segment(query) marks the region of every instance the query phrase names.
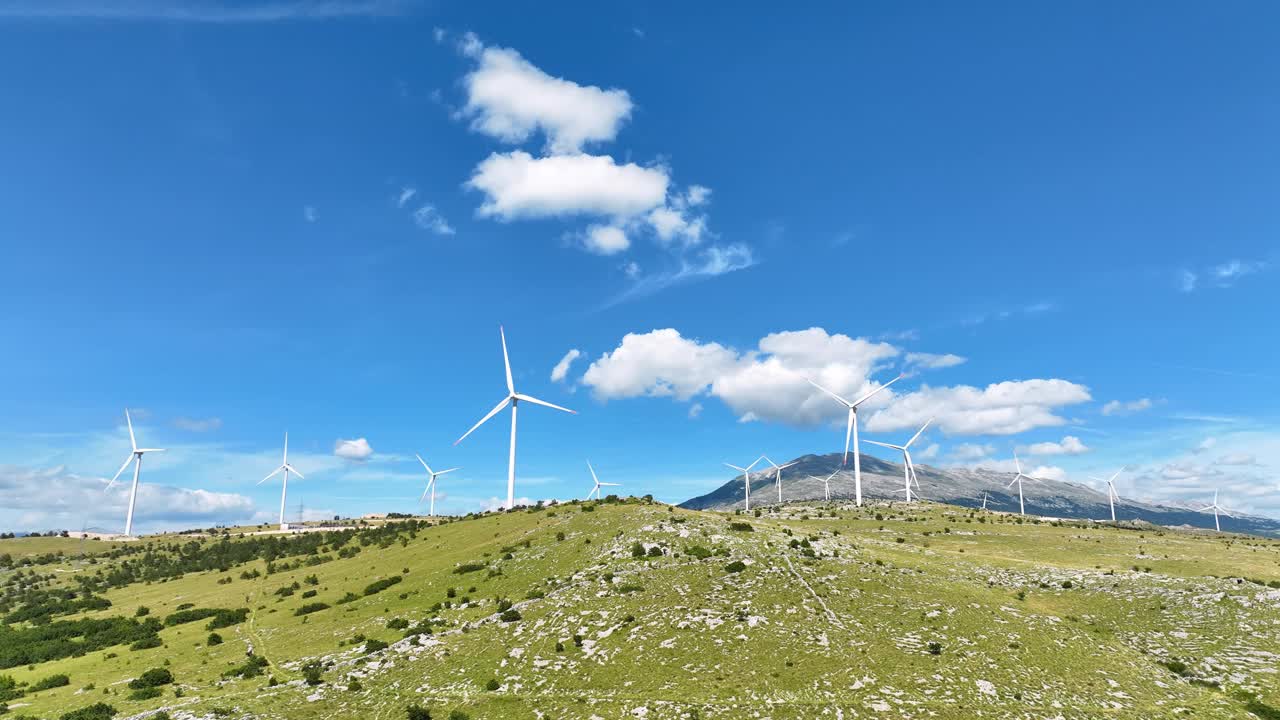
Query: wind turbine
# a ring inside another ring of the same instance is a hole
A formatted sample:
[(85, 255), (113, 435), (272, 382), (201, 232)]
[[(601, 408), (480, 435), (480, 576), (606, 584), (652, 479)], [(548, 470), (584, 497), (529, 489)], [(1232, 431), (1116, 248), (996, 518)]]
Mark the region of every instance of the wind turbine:
[(586, 462), (593, 478), (594, 484), (594, 488), (588, 493), (587, 500), (591, 499), (591, 494), (594, 492), (598, 501), (601, 495), (600, 490), (602, 486), (619, 486), (619, 483), (604, 483), (600, 482), (594, 470), (589, 461)]
[(860, 466), (860, 455), (858, 439), (857, 408), (863, 403), (878, 393), (904, 377), (902, 373), (892, 380), (879, 386), (852, 403), (809, 379), (805, 378), (809, 383), (844, 405), (848, 409), (846, 436), (846, 441), (842, 465), (847, 464), (851, 438), (853, 443), (854, 455), (855, 499), (858, 506), (862, 506), (862, 500)]
[(125, 414), (131, 441), (132, 452), (106, 487), (106, 491), (111, 488), (130, 462), (135, 463), (132, 483), (129, 498), (124, 535), (131, 536), (132, 523), (139, 481), (141, 461), (144, 454), (150, 452), (163, 452), (165, 449), (153, 448), (138, 448), (129, 413), (126, 407)]
[(918, 490), (919, 485), (912, 460), (908, 449), (922, 434), (932, 422), (934, 418), (930, 418), (905, 444), (901, 446), (875, 441), (867, 441), (873, 444), (888, 448), (900, 450), (904, 457), (904, 478), (906, 498), (907, 503), (911, 501), (911, 487), (913, 480)]
[(1114, 481), (1123, 470), (1121, 470), (1112, 475), (1111, 478), (1104, 480), (1095, 476), (1090, 476), (1095, 480), (1105, 482), (1108, 488), (1108, 497), (1110, 506), (1111, 520), (1114, 524), (1116, 522), (1115, 505), (1115, 500), (1119, 499), (1117, 491), (1115, 490)]
[(762, 458), (771, 465), (775, 470), (775, 484), (777, 489), (778, 503), (782, 504), (781, 475), (781, 470), (795, 465), (799, 461), (794, 461), (781, 466), (777, 465), (766, 456)]
[(1021, 471), (1020, 462), (1014, 451), (1015, 464), (1017, 471), (1015, 477), (1006, 488), (1012, 487), (1014, 483), (1017, 483), (1019, 492), (1020, 514), (1025, 516), (1025, 509), (1023, 499), (1022, 479), (1025, 478), (1029, 480), (1038, 480), (1040, 479), (1025, 474)]
[(572, 414), (576, 412), (515, 391), (505, 339), (505, 334), (500, 325), (508, 395), (486, 415), (454, 443), (455, 446), (509, 404), (511, 405), (511, 428), (506, 509), (510, 510), (514, 505), (514, 491), (516, 444), (517, 412), (519, 402), (524, 401), (558, 410)]
[(752, 468), (764, 458), (762, 456), (745, 468), (727, 463), (723, 464), (744, 474), (744, 503), (746, 512), (750, 510), (750, 473)]
[(987, 491), (984, 491), (982, 507), (982, 510), (986, 510), (988, 498), (988, 494)]
[(1207, 506), (1199, 509), (1199, 512), (1213, 511), (1215, 522), (1215, 531), (1221, 532), (1219, 520), (1219, 513), (1226, 515), (1229, 517), (1233, 517), (1231, 513), (1225, 508), (1218, 504), (1218, 490), (1214, 490), (1214, 499), (1212, 505)]
[(419, 502), (427, 498), (428, 491), (430, 495), (429, 517), (435, 517), (434, 510), (434, 506), (436, 483), (437, 477), (460, 469), (458, 468), (452, 468), (437, 472), (432, 470), (426, 462), (422, 459), (420, 455), (414, 454), (429, 475), (429, 480), (422, 496)]
[(285, 520), (285, 508), (287, 489), (287, 485), (290, 473), (296, 474), (301, 480), (306, 478), (287, 461), (288, 436), (286, 431), (284, 438), (284, 452), (282, 464), (271, 473), (258, 483), (260, 485), (278, 474), (283, 472), (279, 520), (279, 528), (283, 531), (288, 530), (288, 525)]
[(841, 471), (838, 469), (824, 479), (811, 475), (807, 476), (811, 479), (820, 480), (824, 483), (824, 499), (829, 502), (830, 496), (829, 484), (830, 480), (836, 476)]

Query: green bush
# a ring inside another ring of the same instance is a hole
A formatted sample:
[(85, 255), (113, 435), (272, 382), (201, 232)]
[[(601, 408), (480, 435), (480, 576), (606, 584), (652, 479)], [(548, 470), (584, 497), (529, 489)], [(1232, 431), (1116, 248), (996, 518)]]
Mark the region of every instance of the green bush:
[(331, 608), (329, 604), (322, 602), (315, 602), (303, 605), (296, 609), (294, 613), (295, 616), (302, 616)]
[(733, 531), (746, 532), (753, 532), (754, 528), (749, 522), (734, 521), (729, 523), (729, 529)]
[(246, 678), (256, 677), (263, 674), (263, 669), (268, 665), (268, 661), (264, 657), (257, 655), (251, 655), (242, 665), (229, 669), (222, 674), (223, 678), (241, 677)]
[(364, 647), (366, 653), (371, 653), (386, 649), (389, 646), (387, 642), (371, 638), (366, 641)]
[(454, 568), (452, 572), (460, 575), (483, 570), (487, 565), (483, 563), (464, 563)]
[(222, 644), (224, 641), (222, 637), (218, 633), (214, 632), (209, 634), (206, 643), (207, 646), (214, 646)]
[(302, 670), (304, 680), (308, 685), (315, 686), (323, 683), (323, 665), (318, 661), (313, 660), (303, 665)]
[(60, 720), (110, 720), (115, 716), (116, 712), (115, 708), (104, 703), (99, 702), (61, 715)]
[(397, 575), (378, 580), (369, 584), (363, 591), (363, 596), (369, 596), (380, 592), (402, 581), (402, 576)]
[(503, 622), (515, 622), (521, 620), (522, 617), (519, 611), (513, 608), (510, 608), (503, 611), (500, 616), (500, 620)]
[(159, 687), (149, 687), (132, 691), (127, 698), (133, 701), (139, 701), (148, 700), (160, 697), (164, 691)]
[(694, 545), (685, 548), (685, 554), (700, 560), (713, 556), (713, 552), (704, 547)]
[(492, 678), (486, 682), (485, 689), (488, 691), (497, 691), (500, 687), (500, 683), (496, 679)]
[(66, 686), (70, 684), (69, 676), (65, 674), (56, 674), (44, 678), (31, 685), (28, 689), (29, 692), (38, 692), (43, 690)]
[(160, 686), (172, 683), (174, 679), (170, 670), (166, 668), (154, 668), (146, 671), (139, 676), (128, 683), (129, 689), (140, 689)]
[(407, 720), (431, 720), (431, 715), (428, 709), (420, 705), (415, 704), (407, 706), (406, 709)]
[(726, 572), (733, 574), (739, 573), (745, 570), (747, 566), (741, 561), (733, 561), (725, 566)]
[(453, 709), (448, 716), (448, 720), (470, 720), (470, 716), (466, 713), (458, 709)]
[(157, 635), (151, 635), (136, 641), (130, 645), (130, 650), (136, 651), (155, 648), (163, 645), (161, 638)]
[(386, 626), (388, 629), (399, 630), (406, 629), (409, 625), (409, 621), (404, 618), (393, 618), (387, 622)]

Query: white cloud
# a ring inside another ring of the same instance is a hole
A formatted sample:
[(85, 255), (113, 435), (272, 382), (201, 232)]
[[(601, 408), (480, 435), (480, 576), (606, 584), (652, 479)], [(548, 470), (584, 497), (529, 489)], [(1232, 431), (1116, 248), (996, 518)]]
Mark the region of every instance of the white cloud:
[(1260, 273), (1268, 268), (1268, 263), (1264, 261), (1245, 261), (1238, 259), (1232, 259), (1225, 262), (1199, 270), (1183, 268), (1177, 272), (1177, 284), (1180, 291), (1189, 293), (1203, 287), (1230, 288), (1240, 279), (1249, 275)]
[(630, 247), (630, 242), (624, 230), (616, 226), (608, 225), (593, 225), (588, 227), (583, 238), (584, 244), (589, 251), (602, 255), (611, 255), (624, 251)]
[(568, 351), (557, 364), (553, 367), (550, 378), (554, 382), (560, 382), (565, 379), (572, 363), (582, 355), (581, 351), (575, 348)]
[(933, 416), (936, 425), (946, 433), (964, 435), (1011, 435), (1042, 427), (1063, 425), (1067, 421), (1053, 412), (1057, 408), (1091, 400), (1088, 388), (1059, 378), (996, 382), (983, 388), (960, 386), (934, 388), (927, 386), (899, 397), (891, 404), (867, 418), (865, 427), (872, 431), (885, 431), (915, 428)]
[[(717, 397), (740, 417), (805, 426), (845, 419), (844, 408), (805, 382), (805, 376), (847, 398), (864, 394), (877, 386), (870, 376), (902, 352), (891, 344), (826, 332), (823, 328), (774, 333), (760, 340), (758, 349), (742, 353), (714, 342), (698, 342), (670, 328), (625, 336), (619, 346), (591, 364), (582, 380), (601, 400), (645, 396), (670, 396), (685, 401), (702, 394)], [(878, 394), (863, 409), (874, 413), (863, 421), (873, 432), (917, 428), (932, 416), (939, 427), (950, 434), (1012, 434), (1039, 427), (1065, 424), (1053, 409), (1090, 399), (1086, 387), (1056, 379), (996, 383), (981, 389), (967, 386), (922, 389), (896, 396), (897, 387)]]
[(940, 455), (941, 449), (940, 445), (937, 443), (932, 443), (927, 446), (918, 454), (918, 458), (926, 461), (935, 459)]
[(303, 216), (305, 221), (309, 223), (315, 223), (318, 219), (316, 207), (312, 206), (305, 206), (303, 209)]
[(966, 362), (966, 358), (953, 354), (937, 354), (916, 352), (906, 353), (905, 360), (906, 364), (926, 369), (942, 369), (956, 366)]
[(472, 119), (471, 129), (509, 143), (524, 143), (537, 131), (545, 134), (547, 151), (558, 154), (580, 152), (586, 143), (614, 140), (619, 128), (630, 116), (632, 104), (627, 91), (587, 86), (549, 75), (527, 61), (514, 49), (482, 46), (473, 34), (465, 39), (464, 54), (476, 60), (478, 66), (462, 80), (467, 93), (467, 102), (461, 114)]
[(701, 414), (704, 408), (702, 404), (698, 402), (693, 402), (688, 409), (688, 417), (691, 419), (697, 419)]
[(1218, 460), (1218, 464), (1229, 466), (1250, 466), (1259, 464), (1255, 455), (1247, 453), (1233, 453), (1222, 456)]
[(639, 264), (633, 261), (629, 261), (622, 268), (625, 275), (629, 278), (635, 278), (640, 274), (641, 270)]
[(484, 192), (486, 198), (479, 210), (479, 215), (505, 220), (586, 215), (627, 218), (663, 204), (669, 183), (666, 171), (660, 168), (645, 168), (633, 163), (618, 165), (611, 157), (580, 154), (535, 158), (522, 150), (508, 153), (494, 153), (479, 164), (466, 186)]
[(241, 3), (226, 3), (203, 0), (14, 0), (0, 5), (0, 17), (57, 20), (89, 19), (119, 21), (153, 21), (222, 24), (285, 22), (304, 20), (328, 20), (359, 17), (383, 17), (399, 15), (405, 11), (406, 3), (402, 0), (277, 0)]
[(1027, 455), (1034, 456), (1059, 455), (1077, 455), (1086, 453), (1090, 449), (1076, 436), (1065, 436), (1061, 442), (1043, 442), (1021, 447), (1020, 451)]
[(359, 461), (366, 460), (373, 455), (373, 450), (365, 437), (349, 440), (339, 439), (335, 442), (333, 454), (344, 459)]
[(680, 257), (675, 268), (636, 278), (634, 284), (606, 302), (603, 307), (608, 307), (630, 300), (650, 295), (673, 286), (705, 278), (714, 277), (748, 268), (756, 264), (756, 259), (750, 247), (742, 244), (735, 243), (722, 246), (708, 246)]
[(427, 204), (419, 207), (412, 214), (413, 220), (418, 227), (432, 232), (438, 235), (446, 236), (455, 234), (455, 230), (433, 205)]
[[(105, 479), (77, 475), (59, 467), (38, 469), (0, 465), (0, 527), (10, 530), (44, 530), (59, 529), (78, 530), (85, 526), (116, 532), (122, 532), (129, 491), (129, 483), (119, 483), (107, 491)], [(134, 523), (142, 529), (182, 527), (249, 520), (254, 510), (252, 501), (243, 495), (173, 487), (147, 482), (139, 484)]]
[(1150, 409), (1154, 404), (1152, 400), (1148, 398), (1141, 398), (1136, 400), (1124, 402), (1116, 400), (1109, 401), (1103, 406), (1101, 411), (1103, 415), (1108, 416), (1133, 414)]
[(1059, 481), (1065, 481), (1067, 478), (1067, 474), (1063, 468), (1055, 466), (1050, 466), (1040, 465), (1033, 468), (1029, 473), (1030, 477)]
[(956, 461), (961, 462), (974, 462), (982, 460), (994, 453), (995, 449), (993, 445), (987, 444), (961, 443), (951, 448), (950, 457)]
[(395, 200), (398, 208), (404, 208), (409, 201), (417, 194), (417, 189), (409, 187), (403, 187)]
[(1216, 438), (1208, 437), (1199, 442), (1192, 452), (1197, 454), (1202, 453), (1214, 447), (1217, 443)]
[(174, 427), (191, 432), (206, 432), (218, 430), (222, 427), (223, 422), (219, 417), (202, 418), (195, 418), (179, 417), (173, 420)]

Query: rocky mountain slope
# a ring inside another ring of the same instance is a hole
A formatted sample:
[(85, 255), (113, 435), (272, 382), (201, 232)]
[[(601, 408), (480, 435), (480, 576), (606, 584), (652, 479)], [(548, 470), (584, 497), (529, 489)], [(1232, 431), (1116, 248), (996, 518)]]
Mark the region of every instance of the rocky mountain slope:
[[(981, 507), (984, 492), (988, 493), (987, 509), (1011, 512), (1019, 512), (1017, 486), (1006, 488), (1014, 474), (980, 469), (944, 469), (917, 463), (918, 493), (923, 499), (968, 507)], [(1110, 511), (1105, 493), (1084, 485), (1050, 480), (1024, 481), (1023, 486), (1025, 507), (1028, 514), (1062, 518), (1110, 520)], [(830, 483), (832, 498), (846, 499), (854, 497), (852, 459), (848, 468), (841, 467), (842, 453), (806, 455), (794, 459), (798, 464), (782, 472), (782, 501), (789, 502), (824, 499), (822, 479), (836, 471), (841, 471)], [(1214, 529), (1213, 515), (1188, 508), (1138, 502), (1122, 498), (1116, 505), (1117, 519), (1121, 521), (1142, 521), (1170, 527), (1184, 526)], [(890, 500), (904, 498), (903, 466), (867, 455), (862, 455), (863, 498)], [(680, 506), (691, 509), (735, 510), (743, 507), (743, 477), (739, 475), (710, 493), (686, 501)], [(1224, 531), (1280, 537), (1280, 520), (1246, 515), (1223, 516), (1219, 520)], [(763, 472), (758, 464), (752, 474), (751, 501), (753, 507), (777, 504), (778, 498), (772, 467)]]

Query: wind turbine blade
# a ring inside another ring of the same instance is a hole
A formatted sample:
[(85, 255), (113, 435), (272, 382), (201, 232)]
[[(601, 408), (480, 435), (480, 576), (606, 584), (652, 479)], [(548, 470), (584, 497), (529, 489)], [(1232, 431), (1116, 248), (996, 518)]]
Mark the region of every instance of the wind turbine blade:
[(856, 407), (903, 378), (904, 374), (901, 374), (892, 380), (879, 386), (856, 401), (852, 405)]
[(113, 477), (104, 490), (110, 488), (124, 471), (132, 460), (133, 461), (135, 456), (131, 454), (122, 465), (118, 471)]
[(620, 483), (602, 482), (601, 483), (597, 483), (601, 486), (620, 486)]
[(876, 445), (888, 448), (899, 450), (903, 450), (904, 448), (900, 446), (890, 444), (872, 440), (865, 440), (865, 442)]
[(461, 469), (456, 467), (455, 468), (451, 468), (438, 472), (432, 474), (437, 477)]
[(431, 469), (427, 463), (421, 457), (421, 456), (415, 453), (415, 457), (420, 461), (424, 468), (429, 474), (434, 476), (435, 474)]
[(728, 463), (724, 463), (724, 465), (745, 474), (750, 471), (746, 468), (739, 467)]
[(593, 480), (598, 486), (600, 483), (597, 476), (591, 464), (588, 459), (587, 464), (590, 472), (593, 478)]
[(1018, 474), (1021, 475), (1022, 473), (1020, 466), (1020, 461), (1015, 450), (1014, 452), (1015, 464)]
[(840, 471), (838, 468), (837, 470), (827, 477), (827, 479), (823, 482), (828, 482), (828, 481), (836, 476)]
[(455, 447), (458, 444), (488, 420), (505, 408), (512, 398), (509, 396), (505, 398), (460, 438), (454, 443)]
[(855, 406), (847, 400), (806, 377), (805, 380), (814, 387), (825, 393), (838, 401), (847, 407), (851, 408)]
[(788, 463), (781, 466), (777, 469), (784, 469), (795, 465), (798, 464), (798, 461), (795, 461)]
[(1109, 483), (1114, 481), (1123, 470), (1119, 470), (1111, 476), (1111, 477), (1108, 481)]
[(296, 469), (292, 465), (286, 464), (284, 467), (290, 472), (296, 475), (301, 479), (305, 479), (305, 476)]
[(285, 466), (283, 465), (276, 469), (257, 483), (259, 485), (263, 483), (285, 470)]
[(934, 418), (930, 418), (904, 446), (908, 447), (913, 443), (914, 443), (933, 421)]
[(1021, 476), (1022, 475), (1017, 475), (1006, 487), (1007, 489), (1012, 487), (1018, 481)]
[(130, 415), (126, 407), (125, 412), (128, 429), (130, 436), (131, 442), (131, 446), (136, 452), (137, 446), (134, 431), (132, 427)]
[(282, 465), (287, 465), (288, 438), (287, 430), (284, 434), (283, 455)]
[(166, 449), (156, 448), (139, 448), (134, 451), (140, 453), (145, 453), (164, 452)]
[(530, 396), (516, 393), (512, 396), (519, 400), (533, 403), (555, 409), (572, 414), (578, 414), (574, 411), (545, 401)]
[(506, 377), (506, 382), (509, 393), (514, 395), (515, 393), (507, 348), (505, 341), (505, 332), (500, 325), (500, 333), (502, 344)]
[(430, 491), (431, 487), (430, 482), (424, 489), (419, 501), (421, 503), (425, 500), (427, 496)]

